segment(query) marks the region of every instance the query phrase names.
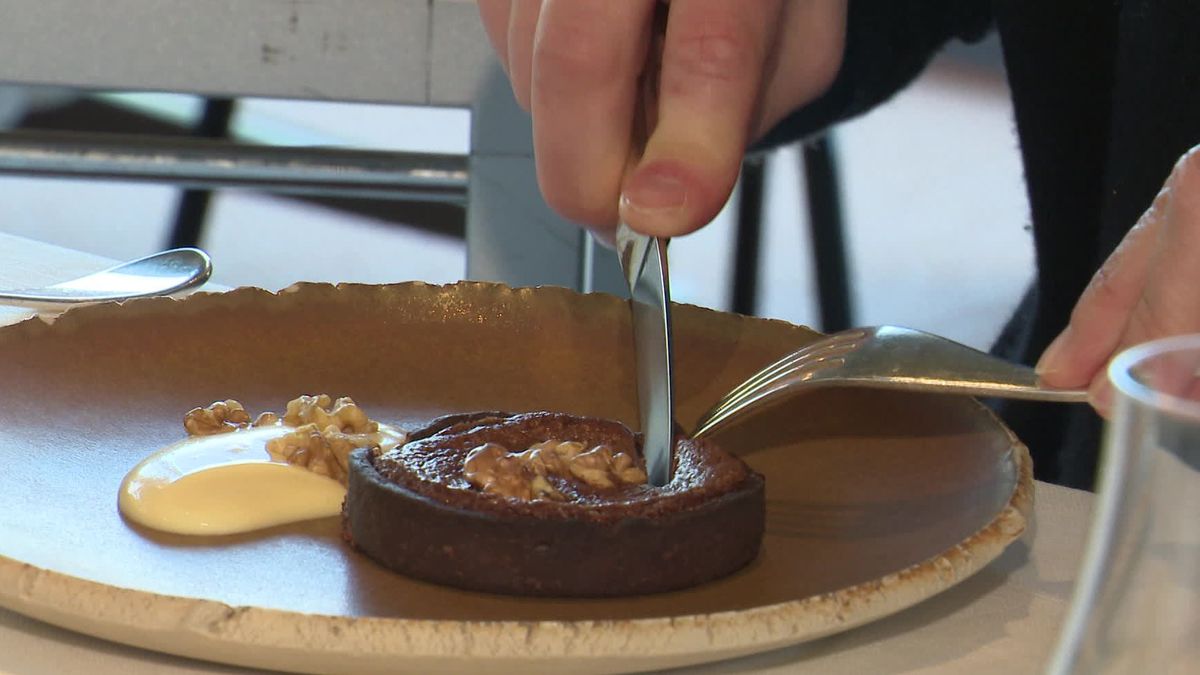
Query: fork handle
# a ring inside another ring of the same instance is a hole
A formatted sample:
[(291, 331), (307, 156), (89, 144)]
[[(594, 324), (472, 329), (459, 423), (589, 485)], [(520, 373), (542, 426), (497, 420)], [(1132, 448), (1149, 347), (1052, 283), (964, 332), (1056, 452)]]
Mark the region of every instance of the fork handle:
[(1019, 384), (1011, 381), (922, 378), (862, 379), (847, 378), (838, 381), (814, 382), (812, 387), (841, 385), (938, 393), (949, 393), (985, 397), (1067, 403), (1088, 403), (1088, 391), (1084, 389), (1055, 389), (1043, 385), (1033, 376), (1034, 382), (1030, 384)]
[[(1067, 403), (1088, 403), (1088, 391), (1080, 389), (1052, 389), (1039, 384), (1023, 385), (1000, 381), (943, 380), (926, 378), (898, 378), (889, 380), (873, 379), (840, 378), (835, 380), (815, 381), (806, 386), (803, 391), (840, 386), (895, 390), (902, 391), (968, 395), (972, 396)], [(711, 434), (754, 410), (801, 392), (785, 386), (756, 397), (755, 405), (729, 410), (711, 410), (697, 421), (692, 437), (698, 439)]]

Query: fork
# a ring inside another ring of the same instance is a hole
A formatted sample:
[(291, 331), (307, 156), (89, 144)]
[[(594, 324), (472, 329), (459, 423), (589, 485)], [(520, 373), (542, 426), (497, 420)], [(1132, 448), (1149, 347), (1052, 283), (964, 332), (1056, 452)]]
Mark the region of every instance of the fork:
[(1008, 362), (940, 336), (912, 329), (886, 326), (856, 328), (829, 335), (779, 359), (734, 388), (697, 422), (693, 438), (709, 435), (740, 417), (795, 392), (821, 386), (849, 386), (938, 392), (1057, 402), (1087, 402), (1087, 390), (1050, 388), (1042, 384), (1033, 368)]

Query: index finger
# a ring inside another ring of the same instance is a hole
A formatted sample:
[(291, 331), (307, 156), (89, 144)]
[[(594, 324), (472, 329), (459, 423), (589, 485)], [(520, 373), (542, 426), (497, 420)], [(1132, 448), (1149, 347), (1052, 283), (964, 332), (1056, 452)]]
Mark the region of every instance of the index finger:
[(547, 0), (542, 7), (534, 46), (531, 95), (536, 162), (539, 184), (548, 203), (566, 218), (598, 228), (615, 226), (620, 183), (629, 151), (637, 81), (644, 60), (649, 21), (655, 0)]

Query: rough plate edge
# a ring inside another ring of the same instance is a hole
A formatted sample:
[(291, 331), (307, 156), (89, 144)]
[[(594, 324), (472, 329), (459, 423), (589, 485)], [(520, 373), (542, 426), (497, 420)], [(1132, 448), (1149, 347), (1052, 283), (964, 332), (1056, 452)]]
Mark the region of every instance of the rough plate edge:
[[(137, 316), (157, 312), (170, 305), (173, 311), (202, 311), (209, 303), (248, 302), (270, 298), (281, 300), (308, 293), (372, 292), (381, 294), (418, 293), (432, 295), (461, 292), (463, 288), (476, 292), (498, 293), (502, 297), (518, 297), (527, 293), (554, 294), (568, 296), (590, 302), (627, 302), (618, 296), (599, 291), (584, 294), (561, 286), (514, 286), (488, 281), (463, 280), (444, 284), (414, 281), (377, 284), (354, 282), (297, 282), (276, 291), (256, 286), (242, 286), (227, 290), (198, 289), (185, 295), (162, 296), (118, 301), (100, 302), (68, 307), (63, 310), (32, 315), (8, 324), (0, 324), (0, 335), (22, 331), (42, 331), (57, 321), (64, 321), (71, 330), (76, 322), (100, 320), (119, 312)], [(690, 312), (715, 315), (721, 314), (735, 317), (740, 321), (752, 320), (804, 334), (814, 341), (824, 335), (810, 327), (773, 318), (753, 317), (723, 312), (699, 305), (672, 301), (673, 306), (686, 308)]]

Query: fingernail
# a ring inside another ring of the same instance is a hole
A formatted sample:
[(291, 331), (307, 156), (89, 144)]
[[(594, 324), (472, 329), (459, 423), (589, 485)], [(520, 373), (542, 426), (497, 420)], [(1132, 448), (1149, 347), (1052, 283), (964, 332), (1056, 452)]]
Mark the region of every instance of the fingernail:
[(591, 232), (596, 243), (610, 250), (616, 250), (615, 231), (611, 229), (593, 229)]
[(1061, 353), (1072, 329), (1069, 324), (1050, 344), (1046, 349), (1034, 368), (1039, 377), (1043, 377), (1053, 374), (1060, 369)]
[(621, 198), (623, 205), (639, 211), (652, 212), (663, 212), (681, 209), (687, 201), (687, 189), (685, 183), (675, 173), (652, 167), (647, 167), (637, 172), (626, 185)]

